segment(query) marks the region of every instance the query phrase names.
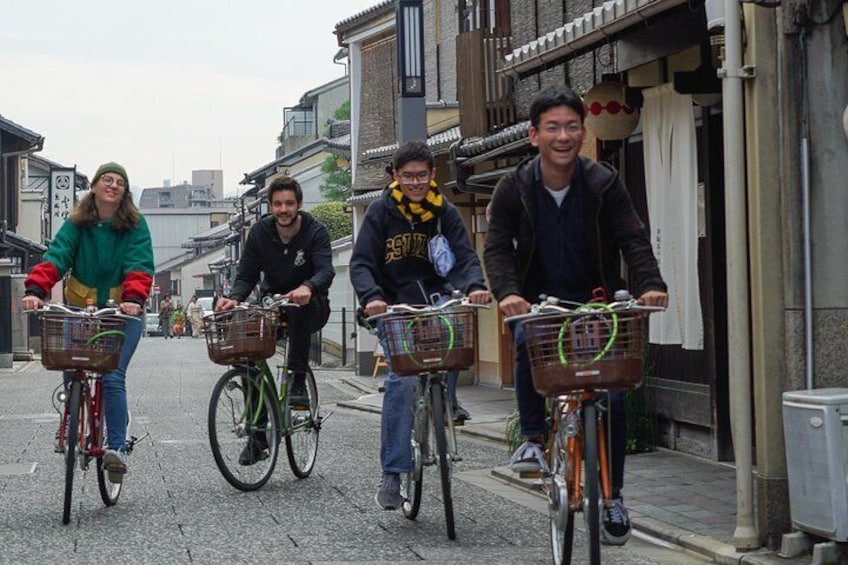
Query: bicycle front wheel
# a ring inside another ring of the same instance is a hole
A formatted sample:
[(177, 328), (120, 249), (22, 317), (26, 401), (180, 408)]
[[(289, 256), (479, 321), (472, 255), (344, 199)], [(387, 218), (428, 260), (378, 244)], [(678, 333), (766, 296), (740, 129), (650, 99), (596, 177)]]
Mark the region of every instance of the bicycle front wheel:
[(551, 455), (551, 475), (549, 484), (548, 503), (550, 526), (550, 536), (553, 561), (554, 565), (571, 565), (574, 525), (574, 510), (569, 506), (570, 494), (575, 487), (573, 474), (569, 473), (569, 466), (575, 463), (568, 460), (569, 452), (569, 441), (575, 441), (566, 435), (560, 418)]
[[(111, 482), (109, 473), (103, 468), (103, 456), (101, 455), (96, 462), (96, 471), (100, 495), (102, 500), (106, 506), (114, 506), (118, 501), (122, 488), (122, 482)], [(98, 439), (96, 445), (102, 448), (106, 447), (106, 441), (107, 435), (106, 430), (105, 413), (101, 401), (100, 412), (96, 428)]]
[(443, 501), (448, 538), (452, 541), (456, 539), (453, 503), (451, 489), (451, 466), (452, 462), (447, 443), (445, 417), (443, 387), (441, 382), (436, 382), (431, 385), (431, 396), (433, 425), (442, 487)]
[[(424, 459), (429, 456), (428, 440), (429, 426), (427, 403), (422, 401), (420, 395), (424, 393), (419, 388), (419, 395), (416, 399), (416, 410), (411, 439), (412, 457), (412, 471), (401, 475), (402, 495), (404, 499), (402, 509), (405, 517), (411, 520), (416, 519), (420, 509), (422, 495), (423, 473)], [(419, 382), (419, 387), (425, 387), (425, 382)]]
[(79, 431), (82, 393), (82, 383), (74, 379), (71, 383), (68, 405), (65, 441), (65, 486), (62, 523), (67, 525), (70, 520), (71, 505), (72, 501), (74, 476), (79, 445)]
[(308, 403), (304, 405), (291, 405), (286, 398), (285, 415), (285, 426), (286, 430), (285, 439), (288, 461), (295, 476), (302, 479), (308, 477), (314, 466), (317, 455), (320, 424), (318, 394), (316, 381), (310, 368), (305, 374)]
[(593, 401), (586, 401), (583, 406), (584, 444), (585, 486), (584, 511), (586, 516), (590, 563), (592, 565), (600, 565), (600, 512), (598, 454), (597, 419), (596, 406)]
[(275, 467), (279, 446), (279, 419), (276, 403), (276, 394), (270, 391), (258, 368), (237, 367), (225, 373), (216, 384), (211, 395), (208, 417), (208, 425), (210, 444), (215, 462), (223, 476), (232, 486), (243, 491), (257, 490), (268, 481)]

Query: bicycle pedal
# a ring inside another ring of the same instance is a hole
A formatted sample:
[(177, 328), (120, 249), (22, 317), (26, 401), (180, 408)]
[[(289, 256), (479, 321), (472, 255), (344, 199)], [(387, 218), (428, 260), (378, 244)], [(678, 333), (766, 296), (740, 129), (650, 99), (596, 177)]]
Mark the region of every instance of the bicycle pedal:
[(453, 426), (455, 427), (459, 427), (464, 426), (465, 420), (466, 419), (454, 419), (453, 422)]
[(536, 471), (532, 472), (519, 472), (519, 478), (524, 479), (541, 479), (545, 477), (545, 473), (541, 471)]
[(463, 459), (461, 455), (457, 454), (452, 454), (451, 456), (451, 460), (454, 462), (461, 462)]

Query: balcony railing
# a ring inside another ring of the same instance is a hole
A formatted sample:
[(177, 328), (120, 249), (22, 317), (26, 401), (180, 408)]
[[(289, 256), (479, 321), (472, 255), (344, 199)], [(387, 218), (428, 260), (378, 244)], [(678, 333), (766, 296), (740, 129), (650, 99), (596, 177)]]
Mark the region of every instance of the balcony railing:
[(510, 79), (497, 72), (505, 54), (511, 52), (511, 37), (499, 32), (480, 29), (461, 33), (457, 37), (457, 53), (462, 54), (457, 60), (458, 96), (460, 107), (460, 128), (462, 137), (473, 137), (483, 135), (493, 130), (513, 124), (515, 120), (515, 109)]

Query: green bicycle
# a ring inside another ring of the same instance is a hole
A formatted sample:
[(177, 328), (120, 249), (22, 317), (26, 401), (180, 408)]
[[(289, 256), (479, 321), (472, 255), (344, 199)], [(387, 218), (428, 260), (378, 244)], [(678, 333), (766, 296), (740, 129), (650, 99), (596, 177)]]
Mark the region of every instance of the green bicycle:
[[(284, 437), (289, 464), (296, 478), (309, 477), (316, 461), (319, 434), (324, 417), (319, 414), (318, 393), (312, 370), (306, 372), (307, 401), (293, 404), (288, 400), (293, 373), (288, 369), (288, 338), (285, 312), (297, 305), (278, 295), (264, 300), (264, 306), (238, 306), (234, 309), (209, 315), (204, 318), (208, 355), (214, 363), (233, 366), (219, 378), (212, 391), (208, 413), (208, 426), (210, 445), (215, 462), (225, 479), (236, 488), (243, 491), (252, 491), (261, 487), (268, 481), (276, 466), (280, 441)], [(280, 343), (285, 344), (282, 363), (277, 366), (276, 376), (267, 361), (275, 352), (279, 333)]]

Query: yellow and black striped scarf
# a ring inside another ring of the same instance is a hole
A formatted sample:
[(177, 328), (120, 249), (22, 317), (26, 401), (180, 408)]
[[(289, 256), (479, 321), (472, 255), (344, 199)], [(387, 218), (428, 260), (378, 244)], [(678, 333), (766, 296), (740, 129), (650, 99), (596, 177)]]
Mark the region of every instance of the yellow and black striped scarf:
[(413, 202), (404, 195), (399, 183), (396, 181), (390, 184), (391, 196), (395, 201), (398, 209), (405, 218), (412, 222), (426, 222), (436, 217), (441, 211), (444, 201), (442, 196), (435, 181), (430, 180), (430, 188), (425, 197), (421, 202)]

